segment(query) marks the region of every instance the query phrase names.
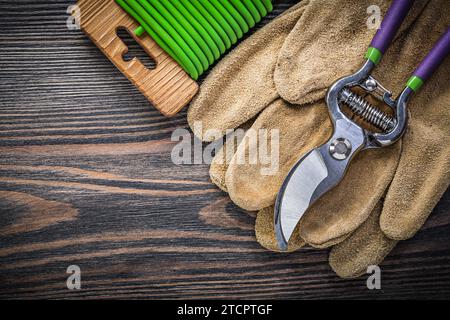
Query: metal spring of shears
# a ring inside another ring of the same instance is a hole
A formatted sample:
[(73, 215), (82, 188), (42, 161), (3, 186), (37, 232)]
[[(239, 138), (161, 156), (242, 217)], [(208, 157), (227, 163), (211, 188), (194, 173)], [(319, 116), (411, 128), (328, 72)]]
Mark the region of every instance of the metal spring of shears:
[(396, 124), (396, 119), (392, 117), (375, 106), (361, 96), (357, 94), (346, 88), (344, 88), (340, 94), (340, 100), (345, 104), (358, 116), (365, 121), (386, 132), (390, 131)]

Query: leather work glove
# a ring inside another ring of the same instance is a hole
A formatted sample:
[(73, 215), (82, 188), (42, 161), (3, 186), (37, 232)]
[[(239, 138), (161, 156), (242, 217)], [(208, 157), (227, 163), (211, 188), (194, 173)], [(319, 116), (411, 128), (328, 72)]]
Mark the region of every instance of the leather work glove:
[[(280, 138), (278, 171), (273, 175), (261, 175), (262, 164), (240, 164), (236, 159), (258, 148), (258, 142), (244, 138), (237, 148), (227, 145), (216, 157), (211, 167), (211, 179), (230, 194), (230, 198), (238, 205), (247, 210), (259, 210), (256, 223), (257, 240), (268, 249), (277, 250), (273, 227), (273, 205), (277, 193), (290, 168), (304, 153), (326, 141), (332, 130), (323, 98), (328, 87), (339, 78), (354, 72), (362, 65), (364, 54), (375, 31), (366, 28), (367, 7), (378, 4), (384, 13), (390, 1), (303, 1), (244, 42), (220, 63), (206, 80), (188, 113), (188, 120), (196, 135), (202, 138), (206, 129), (218, 129), (224, 135), (226, 130), (241, 127), (256, 129), (278, 129)], [(316, 247), (335, 246), (330, 255), (330, 265), (341, 277), (353, 277), (365, 272), (367, 265), (380, 263), (398, 240), (409, 238), (419, 229), (449, 184), (449, 149), (444, 142), (449, 133), (449, 59), (409, 104), (411, 115), (409, 129), (402, 142), (386, 148), (361, 152), (353, 161), (343, 181), (313, 205), (303, 217), (289, 246), (289, 250), (295, 250), (305, 242)], [(449, 24), (449, 18), (445, 14), (446, 0), (416, 1), (394, 42), (373, 74), (385, 86), (398, 94), (415, 68)], [(201, 120), (203, 131), (199, 132), (193, 124)], [(230, 161), (222, 165), (223, 158)]]

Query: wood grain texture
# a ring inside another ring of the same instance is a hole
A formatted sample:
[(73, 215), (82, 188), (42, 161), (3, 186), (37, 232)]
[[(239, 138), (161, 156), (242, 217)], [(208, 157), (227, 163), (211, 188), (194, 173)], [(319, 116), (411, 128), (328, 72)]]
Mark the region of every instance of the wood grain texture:
[[(162, 113), (167, 116), (173, 116), (189, 103), (198, 91), (198, 84), (166, 53), (146, 34), (140, 37), (133, 34), (138, 25), (114, 0), (78, 0), (77, 4), (80, 10), (80, 21), (82, 29), (101, 50), (134, 85), (149, 99), (150, 103)], [(154, 60), (156, 65), (154, 69), (148, 69), (137, 57), (127, 62), (122, 57), (127, 51), (127, 47), (117, 34), (118, 28), (125, 28), (134, 39)]]
[[(75, 2), (62, 0), (46, 1), (0, 1), (0, 79), (0, 298), (255, 298), (358, 298), (381, 299), (406, 298), (450, 298), (450, 192), (445, 194), (424, 227), (413, 239), (401, 242), (382, 264), (382, 291), (367, 290), (365, 277), (352, 280), (340, 280), (330, 269), (327, 262), (327, 251), (308, 248), (292, 254), (276, 254), (262, 249), (256, 241), (253, 229), (255, 215), (236, 208), (226, 196), (209, 182), (207, 165), (177, 166), (170, 161), (171, 133), (175, 128), (187, 128), (185, 111), (168, 120), (148, 103), (147, 99), (121, 74), (80, 30), (66, 30), (67, 7)], [(82, 290), (69, 291), (66, 287), (66, 267), (79, 264), (82, 272)], [(264, 24), (296, 1), (280, 0), (273, 14), (264, 20)]]

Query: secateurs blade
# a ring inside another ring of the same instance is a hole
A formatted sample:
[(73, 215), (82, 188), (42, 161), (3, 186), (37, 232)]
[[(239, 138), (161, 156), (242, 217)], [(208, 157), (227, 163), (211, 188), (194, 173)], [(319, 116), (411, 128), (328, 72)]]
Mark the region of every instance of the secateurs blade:
[[(413, 4), (414, 0), (394, 0), (373, 40), (365, 56), (366, 61), (360, 70), (353, 74), (338, 80), (329, 89), (326, 96), (326, 101), (334, 130), (331, 138), (324, 144), (308, 152), (293, 167), (282, 185), (277, 197), (275, 207), (275, 229), (278, 243), (280, 250), (287, 250), (289, 240), (296, 226), (308, 208), (318, 199), (338, 184), (343, 178), (351, 161), (357, 153), (365, 149), (386, 147), (393, 144), (403, 136), (408, 120), (407, 103), (413, 93), (417, 91), (439, 66), (450, 53), (450, 28), (448, 28), (408, 81), (403, 91), (396, 99), (392, 99), (392, 93), (380, 84), (371, 74), (392, 41), (403, 21)], [(392, 110), (393, 116), (372, 104), (363, 96), (355, 92), (355, 89), (377, 98), (382, 103)], [(347, 112), (357, 116), (366, 123), (378, 129), (374, 130), (356, 122), (343, 112), (344, 107)]]

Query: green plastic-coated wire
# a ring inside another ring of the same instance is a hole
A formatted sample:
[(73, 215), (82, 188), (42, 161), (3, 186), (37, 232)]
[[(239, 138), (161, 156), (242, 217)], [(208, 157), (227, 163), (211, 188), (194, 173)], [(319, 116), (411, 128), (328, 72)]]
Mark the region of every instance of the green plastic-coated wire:
[(140, 37), (145, 33), (145, 29), (141, 26), (140, 26), (136, 28), (134, 32), (136, 36)]
[(236, 20), (240, 27), (243, 32), (243, 33), (247, 33), (249, 30), (249, 26), (245, 20), (242, 16), (229, 1), (221, 1), (220, 3), (222, 4), (232, 17)]
[(217, 22), (216, 18), (215, 18), (210, 14), (199, 0), (190, 0), (195, 7), (202, 15), (211, 24), (215, 30), (219, 35), (225, 44), (227, 50), (231, 47), (231, 40), (229, 36), (222, 26)]
[(238, 39), (243, 37), (243, 32), (240, 27), (236, 20), (234, 18), (225, 8), (221, 3), (221, 1), (202, 0), (208, 2), (219, 12), (223, 17), (233, 29), (234, 32)]
[(263, 3), (262, 4), (261, 0), (252, 0), (253, 3), (257, 9), (260, 14), (261, 18), (266, 16), (267, 14), (267, 10)]
[(202, 24), (200, 24), (197, 20), (182, 4), (179, 0), (169, 0), (164, 2), (173, 6), (194, 28), (201, 36), (201, 37), (207, 44), (209, 48), (212, 52), (214, 56), (214, 59), (218, 59), (221, 55), (219, 48), (211, 36)]
[(190, 61), (194, 66), (197, 72), (197, 79), (198, 75), (203, 73), (203, 67), (200, 61), (194, 53), (183, 39), (163, 16), (159, 14), (155, 7), (150, 4), (147, 0), (137, 0), (142, 6), (146, 11), (146, 12), (154, 18), (167, 33), (169, 35), (168, 42), (174, 42), (181, 48), (181, 52), (174, 52), (178, 55), (181, 54), (187, 56)]
[[(175, 6), (173, 6), (171, 2), (166, 0), (164, 1), (160, 1), (164, 6), (186, 30), (192, 37), (196, 42), (206, 56), (210, 65), (214, 63), (215, 58), (211, 48), (210, 47), (211, 45), (214, 46), (214, 42), (210, 38), (210, 43), (202, 37), (196, 29), (180, 12)], [(219, 56), (220, 54), (217, 49), (217, 55)], [(190, 21), (193, 22), (194, 18)], [(205, 32), (207, 35), (206, 31)]]
[(185, 42), (194, 53), (202, 65), (203, 69), (201, 70), (202, 71), (198, 70), (201, 75), (205, 69), (206, 71), (209, 67), (209, 62), (206, 56), (196, 42), (188, 32), (181, 25), (167, 9), (163, 6), (159, 0), (144, 0), (150, 3), (158, 12), (162, 16), (168, 21), (178, 34)]
[(236, 33), (233, 28), (227, 20), (217, 8), (208, 0), (202, 0), (201, 3), (202, 5), (207, 11), (216, 21), (223, 28), (232, 44), (236, 43), (238, 38)]
[(186, 10), (192, 13), (192, 14), (199, 23), (204, 26), (208, 33), (212, 38), (218, 47), (220, 51), (221, 55), (222, 54), (226, 51), (225, 43), (213, 27), (200, 13), (193, 5), (190, 0), (178, 0), (179, 3), (183, 5)]
[(273, 5), (271, 0), (262, 0), (262, 1), (268, 12), (272, 12), (273, 10)]
[(239, 0), (230, 0), (232, 4), (239, 13), (243, 16), (247, 23), (249, 27), (250, 28), (254, 27), (255, 23), (255, 21), (253, 17), (244, 4)]
[(251, 14), (255, 21), (255, 23), (258, 23), (261, 19), (261, 17), (257, 9), (253, 3), (252, 0), (242, 0), (242, 1), (248, 10)]

